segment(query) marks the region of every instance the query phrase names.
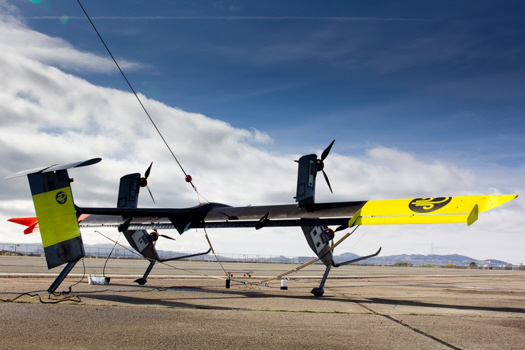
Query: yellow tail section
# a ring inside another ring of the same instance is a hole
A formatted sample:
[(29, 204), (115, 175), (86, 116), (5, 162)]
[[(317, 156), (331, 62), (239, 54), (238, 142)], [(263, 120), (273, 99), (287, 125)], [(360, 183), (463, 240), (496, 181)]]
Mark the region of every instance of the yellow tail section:
[(66, 169), (60, 171), (29, 174), (28, 176), (37, 218), (47, 262), (48, 268), (52, 268), (69, 262), (73, 262), (78, 260), (84, 256), (84, 250), (77, 219), (77, 215), (70, 187), (70, 180)]
[(33, 200), (40, 230), (41, 231), (42, 241), (44, 248), (49, 247), (80, 236), (80, 230), (78, 224), (75, 207), (74, 206), (70, 186), (55, 190), (34, 195)]

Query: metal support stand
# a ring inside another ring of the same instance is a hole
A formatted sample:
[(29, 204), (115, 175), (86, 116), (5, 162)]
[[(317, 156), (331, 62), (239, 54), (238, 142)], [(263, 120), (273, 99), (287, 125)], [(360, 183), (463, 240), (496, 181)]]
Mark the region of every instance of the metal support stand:
[[(379, 249), (376, 253), (366, 256), (354, 259), (344, 262), (337, 264), (335, 264), (332, 260), (332, 265), (328, 265), (326, 269), (320, 284), (319, 287), (314, 288), (310, 291), (314, 296), (319, 297), (323, 296), (324, 292), (324, 285), (325, 283), (331, 268), (333, 266), (337, 268), (338, 267), (349, 264), (364, 260), (376, 256), (380, 253), (381, 249), (380, 247)], [(335, 247), (334, 245), (331, 247)]]
[(324, 292), (324, 285), (331, 269), (331, 265), (328, 265), (326, 269), (320, 284), (319, 287), (313, 288), (311, 291), (311, 292), (314, 296), (319, 297), (323, 296)]
[(144, 274), (142, 278), (136, 279), (134, 282), (138, 283), (139, 285), (143, 285), (147, 282), (147, 278), (153, 267), (156, 261), (152, 260), (149, 265)]
[(47, 290), (50, 294), (55, 292), (55, 291), (63, 281), (65, 278), (74, 267), (76, 264), (80, 259), (77, 259), (77, 260), (69, 262), (67, 264), (59, 275)]

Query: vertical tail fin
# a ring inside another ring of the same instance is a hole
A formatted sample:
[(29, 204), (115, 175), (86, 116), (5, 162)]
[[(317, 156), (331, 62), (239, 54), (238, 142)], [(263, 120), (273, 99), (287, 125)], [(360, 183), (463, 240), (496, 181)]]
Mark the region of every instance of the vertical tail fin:
[(75, 262), (84, 256), (84, 249), (77, 219), (77, 213), (74, 203), (70, 185), (72, 181), (68, 175), (67, 169), (77, 167), (85, 166), (97, 163), (102, 159), (96, 158), (90, 160), (34, 169), (17, 173), (13, 177), (27, 175), (38, 222), (47, 263), (49, 269), (59, 266), (65, 263)]
[(48, 268), (52, 268), (66, 263), (78, 260), (84, 256), (84, 252), (83, 245), (77, 219), (77, 215), (72, 196), (67, 170), (60, 170), (56, 172), (29, 174), (28, 177), (32, 196), (40, 230)]

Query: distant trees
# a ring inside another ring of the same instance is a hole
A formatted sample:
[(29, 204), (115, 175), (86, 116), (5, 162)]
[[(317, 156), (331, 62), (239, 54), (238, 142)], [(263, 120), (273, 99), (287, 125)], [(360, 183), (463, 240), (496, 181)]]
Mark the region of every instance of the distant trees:
[(440, 266), (437, 264), (423, 264), (425, 265), (420, 265), (420, 267), (433, 268), (437, 268)]

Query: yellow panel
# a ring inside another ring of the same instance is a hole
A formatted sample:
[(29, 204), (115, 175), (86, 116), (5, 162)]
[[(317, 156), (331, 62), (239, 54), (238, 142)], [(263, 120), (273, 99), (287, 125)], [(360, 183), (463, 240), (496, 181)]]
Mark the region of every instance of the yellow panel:
[(421, 213), (444, 214), (454, 214), (465, 213), (469, 214), (477, 203), (479, 208), (479, 212), (483, 212), (492, 209), (509, 201), (517, 197), (517, 195), (484, 195), (482, 196), (471, 196), (422, 198), (418, 199), (377, 200), (368, 201), (362, 209), (362, 216), (381, 215), (381, 216), (400, 215), (405, 215), (418, 214), (412, 208), (419, 208)]
[(365, 217), (361, 217), (356, 220), (355, 225), (388, 225), (411, 224), (426, 224), (449, 223), (463, 223), (467, 222), (467, 215), (461, 214), (453, 214), (449, 215), (420, 215), (398, 216), (383, 216)]
[(408, 199), (386, 200), (376, 200), (368, 201), (352, 218), (349, 222), (349, 226), (356, 225), (382, 225), (405, 224), (424, 224), (447, 223), (466, 223), (470, 225), (476, 221), (478, 217), (478, 213), (492, 209), (505, 203), (517, 197), (517, 195), (482, 195), (480, 196), (439, 197)]
[(71, 190), (68, 186), (60, 189), (39, 194), (33, 196), (34, 205), (42, 238), (43, 248), (77, 237), (80, 236), (80, 232), (76, 215), (76, 211), (73, 203)]

